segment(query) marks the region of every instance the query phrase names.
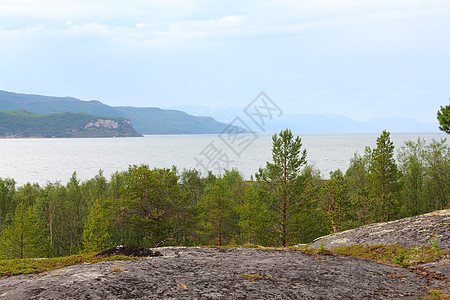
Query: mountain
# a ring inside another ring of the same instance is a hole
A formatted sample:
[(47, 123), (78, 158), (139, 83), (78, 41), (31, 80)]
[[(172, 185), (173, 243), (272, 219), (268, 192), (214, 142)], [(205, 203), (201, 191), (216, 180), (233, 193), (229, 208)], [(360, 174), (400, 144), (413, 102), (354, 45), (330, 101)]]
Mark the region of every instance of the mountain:
[[(266, 132), (271, 133), (278, 132), (286, 128), (290, 128), (294, 132), (301, 134), (302, 133), (377, 133), (386, 130), (395, 133), (422, 133), (439, 132), (438, 127), (438, 122), (420, 122), (414, 119), (398, 117), (382, 118), (378, 118), (367, 121), (357, 121), (346, 116), (329, 113), (313, 114), (292, 114), (287, 111), (279, 117), (275, 117), (271, 120), (266, 120)], [(174, 107), (193, 115), (206, 114), (211, 116), (221, 122), (231, 122), (236, 116), (240, 116), (250, 127), (252, 124), (244, 114), (243, 109), (237, 108), (211, 108), (200, 106), (185, 105)]]
[(281, 116), (279, 121), (275, 119), (273, 122), (268, 122), (268, 129), (276, 132), (285, 128), (289, 128), (294, 132), (299, 134), (302, 133), (310, 133), (314, 134), (319, 133), (365, 133), (369, 132), (372, 133), (378, 131), (371, 126), (363, 122), (356, 121), (350, 118), (344, 116), (331, 114), (286, 114)]
[(432, 123), (428, 123), (420, 122), (416, 120), (407, 118), (389, 118), (378, 118), (369, 120), (367, 123), (371, 126), (378, 129), (377, 131), (381, 131), (387, 128), (389, 131), (396, 132), (439, 132), (438, 128), (439, 128), (438, 122)]
[(38, 137), (131, 137), (142, 136), (131, 125), (130, 121), (124, 118), (118, 117), (107, 117), (91, 115), (83, 113), (76, 113), (68, 112), (45, 114), (37, 114), (21, 109), (19, 110), (4, 110), (0, 111), (0, 137), (13, 138)]
[(211, 134), (223, 132), (227, 124), (221, 123), (211, 117), (193, 116), (181, 111), (175, 110), (166, 110), (158, 108), (148, 107), (149, 108), (127, 107), (115, 107), (116, 110), (129, 118), (132, 122), (134, 127), (140, 132), (146, 134)]
[(116, 117), (123, 117), (129, 119), (137, 131), (143, 134), (199, 134), (208, 133), (212, 134), (221, 132), (229, 125), (217, 121), (210, 117), (194, 116), (188, 114), (181, 111), (173, 110), (167, 110), (151, 107), (142, 108), (132, 107), (112, 107), (95, 100), (91, 101), (83, 101), (79, 99), (71, 97), (56, 97), (36, 95), (12, 93), (13, 92), (0, 91), (0, 110), (12, 110), (23, 109), (31, 112), (43, 114), (62, 112), (79, 112), (94, 115), (98, 115)]
[[(22, 94), (0, 91), (0, 110), (24, 109), (31, 112), (45, 114), (59, 112), (80, 112), (95, 115), (122, 117), (129, 119), (137, 131), (143, 134), (154, 134), (221, 133), (235, 117), (240, 117), (253, 130), (258, 131), (258, 127), (245, 115), (242, 108), (212, 108), (188, 105), (178, 107), (174, 109), (164, 109), (152, 107), (112, 107), (95, 100), (89, 101), (84, 101), (71, 97), (56, 97)], [(414, 133), (438, 132), (438, 123), (423, 123), (413, 119), (401, 118), (379, 118), (365, 122), (357, 121), (345, 116), (333, 114), (292, 114), (287, 111), (280, 117), (275, 117), (271, 120), (266, 120), (265, 133), (278, 132), (283, 129), (289, 128), (297, 134), (311, 133), (378, 133), (385, 129), (394, 133)], [(207, 114), (212, 117), (202, 117)]]
[(0, 90), (0, 110), (14, 110), (21, 109), (40, 114), (44, 114), (62, 112), (77, 112), (95, 115), (126, 117), (115, 110), (114, 108), (95, 100), (89, 101), (84, 101), (71, 97), (57, 97), (28, 94), (22, 94), (3, 91)]

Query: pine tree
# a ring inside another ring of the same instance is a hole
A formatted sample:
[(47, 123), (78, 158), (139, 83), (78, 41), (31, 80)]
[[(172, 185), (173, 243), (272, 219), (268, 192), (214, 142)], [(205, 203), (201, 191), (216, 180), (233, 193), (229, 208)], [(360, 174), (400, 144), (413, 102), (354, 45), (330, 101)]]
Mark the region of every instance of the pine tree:
[(331, 233), (335, 233), (347, 229), (351, 220), (350, 216), (350, 212), (352, 208), (348, 193), (346, 184), (344, 182), (343, 173), (339, 170), (331, 173), (330, 179), (320, 186), (319, 193), (320, 194), (319, 205), (326, 215)]
[(14, 196), (16, 191), (15, 188), (15, 180), (8, 178), (4, 179), (0, 178), (0, 232), (6, 225), (10, 224), (11, 218), (14, 213), (15, 205)]
[(45, 227), (41, 219), (39, 219), (32, 206), (26, 207), (25, 203), (20, 203), (16, 208), (11, 225), (4, 229), (0, 242), (0, 255), (9, 258), (19, 258), (42, 257), (48, 255), (48, 241)]
[(226, 194), (225, 185), (224, 181), (220, 178), (216, 180), (212, 186), (207, 187), (199, 204), (203, 230), (203, 235), (207, 238), (206, 243), (210, 243), (215, 235), (218, 247), (223, 245), (224, 230), (225, 224), (231, 209), (230, 201)]
[(172, 170), (166, 169), (151, 169), (146, 165), (135, 166), (129, 167), (126, 177), (125, 183), (120, 194), (122, 195), (121, 206), (119, 213), (120, 222), (131, 225), (141, 231), (145, 236), (145, 241), (141, 242), (147, 246), (154, 246), (168, 239), (175, 239), (184, 235), (185, 226), (187, 221), (186, 214), (190, 211), (187, 208), (188, 202), (188, 194), (182, 191), (178, 181), (178, 177)]
[(440, 110), (438, 110), (437, 114), (437, 118), (439, 122), (440, 126), (439, 127), (440, 130), (448, 134), (450, 134), (450, 105), (446, 105), (448, 106), (441, 106)]
[(261, 169), (256, 175), (257, 180), (270, 192), (271, 196), (269, 200), (274, 219), (272, 224), (278, 232), (280, 241), (282, 246), (287, 246), (290, 232), (294, 228), (289, 228), (289, 223), (294, 211), (296, 195), (298, 192), (300, 176), (300, 168), (306, 164), (306, 150), (301, 151), (302, 143), (300, 137), (294, 137), (290, 129), (286, 129), (278, 134), (273, 135), (272, 155), (273, 163), (267, 162), (266, 169)]
[(83, 233), (83, 244), (85, 252), (99, 252), (110, 248), (114, 245), (111, 234), (111, 228), (110, 221), (101, 200), (97, 199), (93, 204), (90, 211), (85, 223)]
[(394, 145), (390, 138), (390, 133), (384, 130), (381, 135), (377, 139), (377, 147), (372, 151), (371, 160), (367, 176), (367, 180), (369, 184), (369, 191), (372, 203), (372, 208), (375, 215), (375, 221), (386, 221), (391, 220), (398, 216), (399, 210), (399, 191), (400, 193), (399, 172), (394, 157)]

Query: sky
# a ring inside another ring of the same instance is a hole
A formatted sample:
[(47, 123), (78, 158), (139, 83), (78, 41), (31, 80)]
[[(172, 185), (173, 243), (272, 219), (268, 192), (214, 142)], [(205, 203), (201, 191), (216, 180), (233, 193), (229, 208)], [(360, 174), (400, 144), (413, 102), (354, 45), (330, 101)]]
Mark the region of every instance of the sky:
[(0, 0), (0, 90), (55, 96), (71, 96), (85, 100), (99, 100), (106, 104), (115, 106), (124, 105), (167, 108), (189, 105), (219, 108), (243, 108), (263, 90), (285, 113), (330, 113), (344, 115), (359, 121), (382, 117), (404, 117), (426, 122), (436, 122), (436, 113), (440, 106), (450, 104), (450, 0), (273, 0), (225, 1), (203, 0)]

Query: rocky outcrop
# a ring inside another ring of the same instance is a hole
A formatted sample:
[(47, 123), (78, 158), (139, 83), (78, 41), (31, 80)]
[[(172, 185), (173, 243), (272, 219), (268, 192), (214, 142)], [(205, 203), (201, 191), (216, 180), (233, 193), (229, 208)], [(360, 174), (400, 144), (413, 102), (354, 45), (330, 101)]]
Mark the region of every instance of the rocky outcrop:
[(425, 246), (431, 246), (434, 242), (440, 250), (450, 251), (450, 209), (447, 209), (418, 216), (398, 220), (384, 223), (372, 224), (318, 238), (311, 243), (310, 248), (319, 249), (321, 241), (326, 249), (333, 249), (341, 246), (361, 244), (368, 245), (382, 244), (385, 245), (397, 244), (406, 247), (427, 245)]
[[(334, 255), (330, 251), (324, 252), (329, 255), (308, 254), (294, 250), (233, 248), (177, 247), (156, 248), (152, 249), (119, 246), (99, 254), (104, 255), (123, 254), (148, 257), (141, 259), (77, 265), (44, 273), (0, 278), (0, 299), (401, 299), (417, 299), (426, 296), (430, 289), (445, 289), (449, 282), (449, 259), (414, 266), (409, 269), (385, 265), (363, 259)], [(311, 246), (319, 248), (321, 239), (327, 248), (353, 244), (399, 244), (404, 246), (430, 244), (437, 235), (437, 246), (449, 250), (449, 209), (421, 216), (380, 224), (374, 224), (319, 239)]]
[(7, 138), (55, 138), (62, 137), (67, 138), (76, 137), (80, 138), (89, 137), (137, 137), (142, 135), (135, 130), (129, 120), (121, 117), (104, 117), (80, 113), (65, 112), (61, 113), (44, 114), (44, 115), (33, 113), (23, 110), (15, 110), (13, 111), (0, 111), (0, 137)]
[(86, 124), (80, 128), (74, 129), (70, 132), (66, 132), (72, 137), (138, 137), (142, 135), (135, 130), (128, 119), (114, 119), (100, 118), (95, 120), (90, 121)]
[(223, 249), (191, 247), (193, 248), (161, 248), (152, 250), (161, 252), (163, 256), (127, 261), (116, 261), (77, 265), (36, 275), (22, 275), (0, 279), (0, 299), (398, 299), (416, 299), (428, 293), (427, 287), (442, 288), (447, 283), (439, 280), (429, 279), (403, 268), (398, 268), (356, 258), (329, 255), (325, 256), (309, 255), (298, 251), (262, 250), (241, 248)]

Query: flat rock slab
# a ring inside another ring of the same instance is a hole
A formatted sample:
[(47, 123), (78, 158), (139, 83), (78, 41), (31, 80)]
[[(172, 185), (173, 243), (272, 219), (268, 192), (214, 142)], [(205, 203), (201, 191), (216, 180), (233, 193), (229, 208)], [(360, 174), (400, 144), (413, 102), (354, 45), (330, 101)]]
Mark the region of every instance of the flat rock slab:
[(40, 274), (6, 277), (0, 278), (0, 299), (396, 299), (416, 299), (427, 294), (427, 287), (441, 288), (449, 283), (438, 280), (427, 279), (406, 269), (393, 267), (351, 257), (306, 255), (298, 251), (264, 250), (241, 248), (220, 249), (212, 248), (159, 248), (153, 250), (161, 252), (163, 256), (126, 261), (117, 261), (78, 265)]
[(326, 249), (333, 249), (342, 246), (361, 244), (370, 245), (382, 244), (385, 245), (397, 244), (405, 247), (426, 245), (431, 247), (433, 239), (437, 237), (437, 247), (442, 250), (446, 251), (450, 251), (450, 209), (447, 209), (414, 217), (407, 218), (389, 222), (372, 224), (322, 237), (317, 239), (311, 243), (310, 248), (319, 249), (321, 241)]

